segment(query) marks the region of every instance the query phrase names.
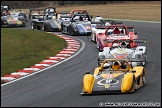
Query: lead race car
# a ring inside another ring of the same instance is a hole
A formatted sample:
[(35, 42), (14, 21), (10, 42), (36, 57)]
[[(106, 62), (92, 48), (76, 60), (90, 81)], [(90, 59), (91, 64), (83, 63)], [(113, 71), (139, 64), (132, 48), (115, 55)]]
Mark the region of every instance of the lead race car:
[(137, 67), (132, 68), (126, 59), (118, 59), (112, 58), (114, 59), (105, 59), (100, 67), (95, 68), (94, 72), (92, 75), (90, 72), (86, 72), (86, 73), (83, 78), (82, 87), (82, 92), (80, 93), (81, 95), (100, 94), (119, 93), (132, 93), (136, 90), (143, 86), (144, 86), (145, 82), (146, 71), (144, 67), (140, 66), (135, 66)]
[[(129, 61), (129, 62), (132, 67), (137, 66), (144, 66), (146, 65), (147, 55), (147, 43), (146, 39), (136, 39), (132, 40), (128, 39), (130, 40), (115, 40), (111, 43), (113, 43), (113, 47), (112, 48), (106, 47), (103, 48), (103, 51), (99, 52), (98, 59), (98, 67), (105, 59), (110, 58), (124, 58)], [(130, 48), (130, 45), (133, 41), (134, 42), (138, 44), (139, 45), (135, 48)], [(127, 43), (128, 43), (130, 44), (126, 44)]]
[(71, 18), (71, 20), (69, 21), (63, 21), (61, 24), (62, 33), (64, 34), (68, 34), (73, 36), (80, 35), (86, 35), (90, 36), (91, 34), (91, 20), (89, 16), (90, 15), (84, 14), (74, 14)]
[[(112, 48), (112, 43), (114, 40), (118, 40), (125, 39), (125, 40), (130, 39), (138, 39), (138, 37), (137, 33), (134, 32), (134, 26), (126, 26), (123, 24), (119, 24), (115, 25), (111, 25), (107, 27), (104, 33), (99, 33), (97, 36), (97, 49), (98, 47), (99, 51), (102, 51), (104, 47), (108, 47)], [(134, 42), (133, 41), (130, 45), (131, 48), (134, 48), (138, 46), (138, 44)]]

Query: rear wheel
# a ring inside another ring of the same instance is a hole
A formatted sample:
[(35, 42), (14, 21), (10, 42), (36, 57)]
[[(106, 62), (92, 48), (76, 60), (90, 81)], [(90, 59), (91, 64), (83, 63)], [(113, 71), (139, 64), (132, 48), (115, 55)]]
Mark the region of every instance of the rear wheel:
[(74, 35), (74, 31), (72, 26), (70, 24), (69, 28), (69, 32), (72, 37)]
[(99, 42), (98, 40), (96, 45), (98, 50), (99, 50)]
[(26, 26), (25, 22), (22, 22), (22, 26), (25, 27)]
[(45, 30), (44, 24), (41, 28), (42, 31), (46, 31)]
[(137, 81), (135, 80), (135, 76), (133, 76), (133, 82), (132, 87), (130, 91), (130, 92), (134, 92), (136, 89)]
[(31, 26), (32, 30), (34, 30), (35, 29), (34, 24), (32, 21)]
[(38, 28), (36, 29), (41, 30), (41, 27), (39, 26), (36, 27)]
[(145, 83), (145, 75), (143, 71), (142, 78), (143, 86)]
[(73, 36), (74, 34), (74, 32), (71, 28), (70, 33), (70, 35)]

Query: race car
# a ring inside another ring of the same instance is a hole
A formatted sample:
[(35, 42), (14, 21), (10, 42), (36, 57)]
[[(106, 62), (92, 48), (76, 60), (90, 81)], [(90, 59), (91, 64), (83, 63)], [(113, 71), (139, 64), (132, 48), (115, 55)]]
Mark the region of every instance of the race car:
[[(97, 44), (96, 44), (98, 49), (100, 50), (98, 51), (102, 51), (104, 47), (108, 47), (112, 48), (112, 43), (114, 40), (118, 40), (125, 39), (125, 40), (129, 39), (133, 40), (131, 39), (138, 39), (138, 37), (137, 33), (134, 32), (134, 26), (126, 26), (123, 24), (119, 24), (115, 25), (111, 25), (107, 27), (104, 33), (98, 33), (97, 36)], [(133, 47), (137, 47), (138, 44), (134, 42), (132, 43), (131, 43), (130, 47), (133, 48)]]
[[(100, 66), (103, 61), (108, 58), (125, 58), (128, 62), (129, 60), (129, 62), (132, 67), (137, 66), (145, 66), (146, 64), (147, 55), (147, 51), (146, 49), (147, 43), (146, 39), (135, 39), (133, 40), (114, 40), (113, 44), (113, 48), (110, 49), (109, 47), (104, 47), (102, 52), (99, 52), (98, 59), (98, 66)], [(133, 42), (138, 43), (138, 46), (135, 48), (130, 48), (130, 44)], [(130, 43), (127, 44), (125, 43)]]
[(27, 19), (27, 17), (25, 12), (21, 10), (19, 10), (19, 12), (14, 11), (9, 5), (1, 5), (1, 16), (5, 16), (9, 14), (12, 16), (12, 15), (15, 16), (23, 16), (25, 18), (25, 22)]
[(32, 31), (33, 30), (35, 29), (45, 31), (52, 31), (50, 32), (54, 31), (58, 32), (56, 31), (61, 31), (61, 23), (59, 19), (57, 19), (57, 16), (55, 8), (49, 7), (48, 7), (44, 9), (44, 13), (43, 14), (35, 13), (34, 12), (31, 16), (32, 21), (31, 22)]
[(14, 13), (17, 15), (12, 15), (8, 14), (1, 16), (1, 27), (16, 27), (20, 26), (21, 27), (25, 27), (26, 26), (26, 22), (24, 17), (22, 16), (18, 16), (17, 14), (19, 13)]
[(120, 21), (108, 20), (103, 20), (103, 18), (98, 16), (91, 22), (92, 33), (91, 36), (91, 41), (95, 42), (96, 43), (98, 41), (97, 38), (98, 40), (97, 35), (99, 34), (100, 32), (100, 34), (105, 32), (107, 27), (111, 25), (124, 24)]
[(146, 70), (145, 68), (141, 66), (137, 66), (132, 68), (126, 59), (118, 59), (114, 58), (112, 59), (105, 59), (103, 62), (100, 67), (95, 68), (94, 73), (86, 72), (86, 73), (83, 78), (82, 85), (82, 92), (79, 94), (83, 95), (100, 94), (121, 93), (132, 93), (136, 90), (143, 86), (144, 86), (145, 82)]
[(86, 11), (88, 10), (82, 9), (73, 9), (75, 10), (71, 10), (70, 15), (71, 17), (76, 14), (81, 14), (88, 15), (92, 21), (92, 15), (91, 15)]
[(63, 21), (61, 24), (62, 33), (64, 34), (68, 34), (72, 36), (81, 35), (85, 35), (90, 36), (91, 34), (91, 20), (89, 16), (90, 15), (79, 14), (75, 14), (72, 16), (70, 21)]

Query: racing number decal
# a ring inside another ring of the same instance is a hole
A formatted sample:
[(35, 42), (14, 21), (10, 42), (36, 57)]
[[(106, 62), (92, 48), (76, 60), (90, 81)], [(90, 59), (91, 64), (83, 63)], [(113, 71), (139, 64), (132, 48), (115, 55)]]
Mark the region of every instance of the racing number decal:
[(118, 83), (119, 81), (116, 79), (102, 79), (96, 83), (99, 85), (107, 85), (108, 84), (113, 85)]
[(85, 26), (85, 29), (91, 29), (91, 27), (89, 26)]
[(106, 77), (106, 79), (113, 78), (113, 74), (107, 74)]
[(112, 79), (110, 79), (105, 81), (107, 82), (105, 83), (110, 84), (112, 81)]

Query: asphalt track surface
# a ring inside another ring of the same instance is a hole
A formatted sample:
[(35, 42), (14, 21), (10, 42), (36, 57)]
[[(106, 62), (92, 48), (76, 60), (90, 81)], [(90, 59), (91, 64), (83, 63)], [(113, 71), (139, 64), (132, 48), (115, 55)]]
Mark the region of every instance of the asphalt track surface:
[[(91, 42), (89, 37), (84, 36), (75, 36), (85, 42), (85, 48), (76, 56), (54, 67), (37, 74), (31, 76), (3, 86), (1, 86), (1, 107), (91, 107), (108, 106), (110, 102), (124, 105), (124, 102), (129, 102), (133, 104), (135, 102), (134, 106), (138, 104), (139, 105), (145, 102), (147, 106), (150, 102), (156, 104), (161, 106), (161, 23), (132, 22), (128, 21), (122, 21), (126, 25), (135, 25), (135, 30), (138, 34), (140, 39), (147, 38), (147, 47), (148, 51), (147, 58), (148, 56), (146, 67), (146, 85), (131, 94), (114, 94), (100, 95), (82, 96), (80, 95), (81, 89), (81, 85), (83, 77), (87, 71), (93, 72), (97, 65), (97, 61), (98, 51), (96, 47), (95, 43)], [(22, 29), (31, 29), (29, 20), (27, 26)]]

